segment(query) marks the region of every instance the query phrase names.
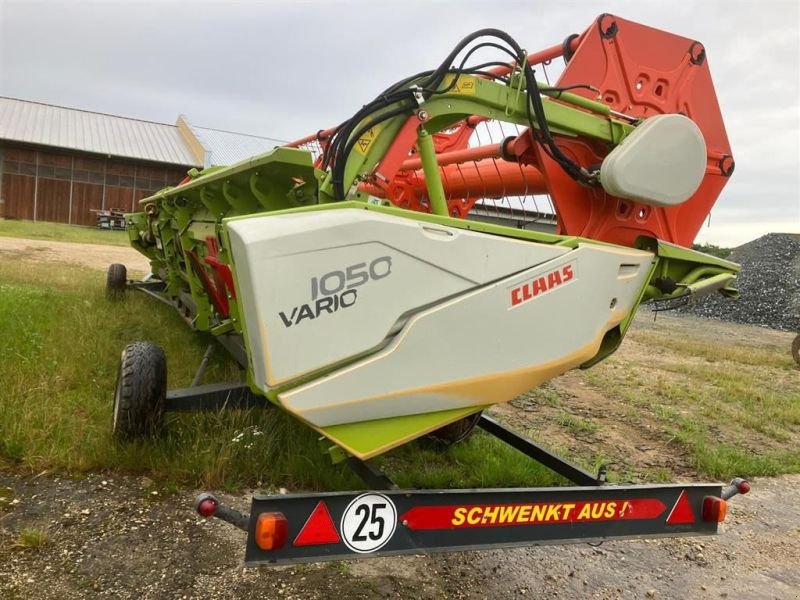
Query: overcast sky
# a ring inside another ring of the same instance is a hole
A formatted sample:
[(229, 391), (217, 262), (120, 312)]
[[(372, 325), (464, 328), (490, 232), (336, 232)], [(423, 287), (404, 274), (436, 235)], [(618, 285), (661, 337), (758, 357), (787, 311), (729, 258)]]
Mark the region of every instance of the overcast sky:
[(609, 12), (704, 42), (736, 163), (736, 171), (712, 213), (710, 227), (704, 227), (697, 240), (733, 246), (770, 231), (800, 231), (800, 13), (798, 0), (725, 1), (584, 1), (386, 2), (203, 2), (111, 2), (0, 0), (0, 95), (171, 123), (182, 113), (194, 124), (291, 140), (342, 121), (389, 84), (409, 74), (436, 66), (461, 38), (475, 29), (492, 26), (506, 30), (531, 52), (561, 42), (568, 34), (582, 32), (600, 12)]

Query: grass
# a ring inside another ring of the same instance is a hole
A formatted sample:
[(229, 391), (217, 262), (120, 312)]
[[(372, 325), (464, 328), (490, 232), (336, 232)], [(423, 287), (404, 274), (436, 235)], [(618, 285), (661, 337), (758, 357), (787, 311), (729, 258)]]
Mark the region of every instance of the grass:
[(526, 397), (535, 402), (540, 402), (552, 407), (556, 407), (560, 405), (561, 399), (557, 391), (552, 388), (547, 382), (538, 388), (536, 388), (527, 394)]
[[(0, 363), (0, 464), (38, 471), (45, 469), (74, 475), (90, 471), (112, 471), (148, 475), (164, 490), (187, 486), (236, 490), (242, 487), (339, 490), (364, 487), (348, 468), (332, 464), (319, 450), (317, 434), (278, 410), (169, 415), (165, 434), (157, 439), (118, 445), (110, 435), (112, 399), (119, 355), (125, 344), (145, 338), (162, 346), (168, 358), (169, 387), (188, 386), (210, 339), (189, 331), (175, 311), (141, 294), (130, 294), (123, 302), (109, 303), (103, 295), (104, 274), (70, 266), (41, 263), (0, 261), (0, 326), (4, 335)], [(691, 458), (698, 473), (716, 478), (800, 472), (800, 378), (788, 353), (776, 348), (677, 336), (644, 327), (634, 329), (618, 354), (582, 375), (583, 381), (622, 407), (631, 425), (646, 422), (670, 436)], [(423, 439), (384, 455), (378, 461), (401, 486), (426, 488), (493, 487), (562, 483), (557, 476), (481, 431), (446, 452)], [(594, 413), (590, 419), (576, 416), (549, 384), (527, 395), (525, 400), (554, 410), (553, 420), (567, 435), (577, 438), (602, 432), (603, 420)], [(221, 351), (213, 356), (205, 381), (240, 380), (243, 376)], [(648, 476), (654, 481), (669, 480), (669, 473), (655, 468)], [(0, 236), (10, 222), (0, 220)], [(31, 224), (13, 223), (20, 232)], [(104, 236), (109, 232), (77, 230)]]
[(11, 506), (14, 499), (13, 494), (13, 489), (5, 487), (0, 487), (0, 512)]
[[(634, 329), (618, 354), (602, 364), (584, 373), (585, 380), (603, 394), (629, 407), (627, 415), (631, 422), (654, 422), (688, 453), (698, 473), (715, 478), (726, 478), (732, 475), (753, 476), (800, 472), (800, 380), (794, 363), (785, 348), (749, 345), (731, 339), (718, 342), (673, 336), (663, 332)], [(639, 346), (641, 351), (630, 351), (632, 346)], [(657, 351), (657, 361), (652, 360)]]
[(781, 369), (793, 369), (795, 364), (788, 351), (781, 353), (772, 348), (757, 347), (731, 344), (721, 344), (699, 339), (665, 335), (661, 333), (646, 331), (640, 331), (633, 334), (633, 338), (640, 343), (668, 350), (678, 354), (682, 354), (703, 359), (710, 363), (731, 363), (759, 367), (773, 367)]
[(25, 527), (20, 532), (14, 544), (17, 549), (38, 551), (50, 543), (50, 537), (47, 529), (39, 527)]
[(98, 244), (120, 246), (129, 246), (128, 234), (123, 231), (117, 231), (103, 230), (92, 227), (61, 224), (60, 223), (38, 222), (23, 220), (0, 219), (0, 236), (22, 238)]
[[(242, 486), (299, 489), (352, 489), (364, 486), (344, 465), (334, 465), (319, 451), (318, 435), (277, 409), (169, 415), (165, 436), (131, 444), (116, 444), (110, 433), (112, 399), (120, 351), (127, 343), (144, 338), (161, 345), (168, 359), (168, 387), (188, 386), (210, 340), (190, 331), (174, 310), (141, 294), (129, 294), (123, 302), (111, 303), (104, 298), (104, 274), (69, 266), (39, 263), (13, 264), (0, 261), (0, 320), (3, 330), (3, 358), (0, 363), (3, 393), (0, 397), (0, 460), (31, 470), (47, 469), (71, 474), (111, 470), (146, 475), (159, 481), (161, 488), (182, 485), (236, 490)], [(553, 481), (553, 475), (488, 436), (481, 434), (446, 453), (420, 440), (385, 456), (382, 462), (402, 486), (425, 487), (536, 485)], [(205, 376), (205, 382), (241, 380), (242, 374), (220, 351), (214, 355)]]
[(574, 434), (589, 434), (597, 432), (600, 427), (597, 423), (576, 416), (568, 412), (562, 410), (557, 414), (556, 421), (558, 424)]

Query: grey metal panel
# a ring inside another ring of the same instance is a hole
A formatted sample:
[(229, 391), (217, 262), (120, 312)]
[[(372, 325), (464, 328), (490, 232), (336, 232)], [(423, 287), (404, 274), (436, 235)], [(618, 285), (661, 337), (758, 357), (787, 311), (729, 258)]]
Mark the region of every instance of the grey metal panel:
[(172, 125), (62, 107), (0, 96), (0, 139), (63, 148), (119, 157), (130, 158), (170, 164), (199, 166), (190, 149), (183, 139), (176, 126)]

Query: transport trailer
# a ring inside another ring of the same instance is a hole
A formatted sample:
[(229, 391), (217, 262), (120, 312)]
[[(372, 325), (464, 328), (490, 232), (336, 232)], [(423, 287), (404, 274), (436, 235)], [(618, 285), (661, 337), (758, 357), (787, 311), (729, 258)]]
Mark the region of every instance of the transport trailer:
[(481, 416), (478, 426), (578, 485), (569, 487), (482, 489), (399, 490), (386, 475), (372, 468), (370, 464), (353, 459), (348, 464), (372, 487), (374, 491), (272, 495), (254, 495), (248, 515), (224, 505), (212, 493), (198, 495), (193, 506), (202, 517), (217, 517), (247, 532), (245, 564), (249, 566), (359, 559), (370, 557), (598, 541), (614, 539), (714, 535), (726, 517), (728, 499), (750, 491), (750, 483), (739, 477), (726, 486), (712, 483), (637, 485), (611, 485), (606, 483), (604, 468), (596, 476), (559, 457), (486, 416)]

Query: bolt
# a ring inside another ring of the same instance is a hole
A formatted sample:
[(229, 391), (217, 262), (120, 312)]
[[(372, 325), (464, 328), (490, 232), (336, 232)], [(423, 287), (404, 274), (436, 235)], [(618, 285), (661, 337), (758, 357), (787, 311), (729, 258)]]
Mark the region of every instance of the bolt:
[(417, 113), (418, 118), (421, 122), (425, 122), (429, 119), (429, 115), (426, 110), (419, 110)]

